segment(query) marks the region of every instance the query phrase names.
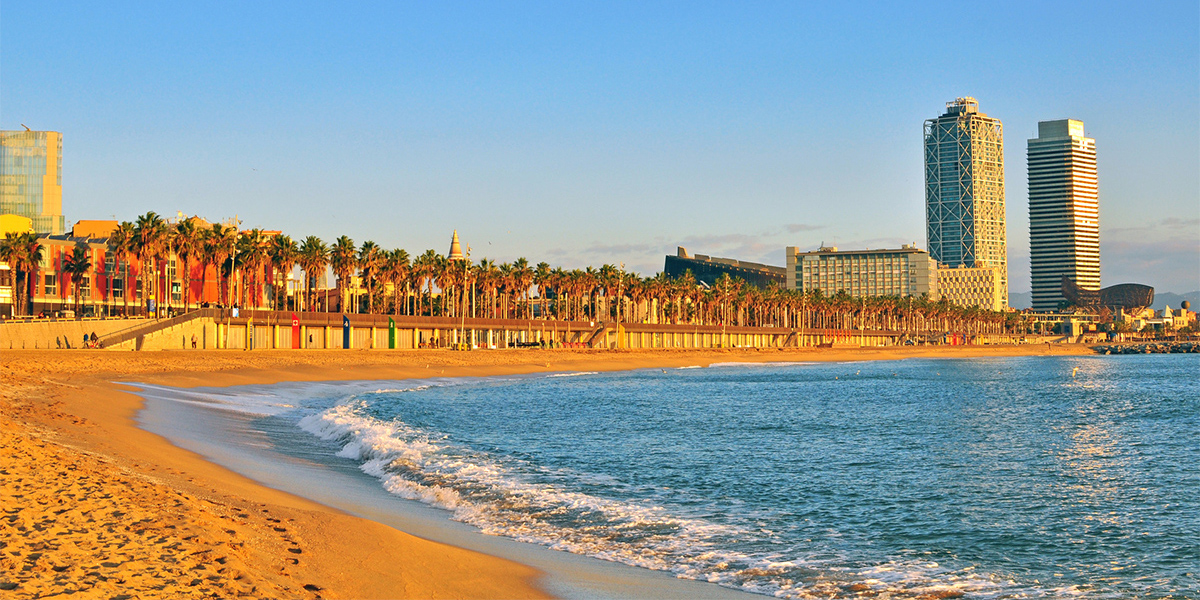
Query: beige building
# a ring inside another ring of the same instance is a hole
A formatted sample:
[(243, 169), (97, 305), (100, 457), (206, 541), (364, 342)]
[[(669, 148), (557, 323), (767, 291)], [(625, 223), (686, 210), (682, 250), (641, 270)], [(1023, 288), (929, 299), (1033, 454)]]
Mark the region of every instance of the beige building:
[(938, 298), (936, 264), (928, 253), (911, 245), (905, 245), (898, 249), (840, 251), (835, 247), (822, 247), (815, 251), (802, 252), (796, 247), (786, 247), (787, 266), (786, 271), (788, 289), (805, 291), (820, 290), (828, 296), (843, 290), (855, 297), (878, 296), (919, 296), (925, 294), (934, 299)]
[(62, 208), (62, 136), (58, 131), (0, 131), (0, 214), (16, 214), (32, 219), (34, 230), (40, 233), (59, 234), (65, 233), (65, 221)]
[(0, 239), (10, 233), (33, 233), (34, 231), (32, 219), (23, 216), (12, 214), (0, 214)]
[(105, 239), (111, 236), (113, 231), (119, 226), (118, 222), (114, 220), (80, 220), (72, 227), (71, 236), (77, 238), (90, 238)]
[(1006, 310), (1007, 304), (1003, 286), (1004, 272), (1003, 267), (970, 267), (960, 266), (951, 268), (943, 266), (937, 270), (937, 288), (940, 299), (944, 299), (956, 306), (976, 306), (989, 310), (999, 312)]

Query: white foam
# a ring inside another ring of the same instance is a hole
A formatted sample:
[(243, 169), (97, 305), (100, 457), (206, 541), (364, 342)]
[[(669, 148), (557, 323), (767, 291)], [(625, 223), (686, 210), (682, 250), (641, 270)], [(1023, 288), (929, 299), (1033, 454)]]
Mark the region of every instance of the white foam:
[(797, 362), (782, 361), (778, 362), (728, 362), (710, 363), (709, 368), (728, 367), (771, 367), (794, 366), (804, 366), (818, 364), (813, 362)]
[(572, 377), (590, 375), (595, 375), (599, 372), (591, 371), (586, 371), (584, 372), (575, 372), (553, 373), (546, 375), (545, 377), (549, 378), (568, 377)]
[(388, 382), (397, 384), (390, 387), (379, 387), (379, 381), (322, 382), (296, 382), (268, 385), (254, 385), (222, 387), (177, 388), (139, 383), (124, 383), (139, 388), (138, 395), (148, 399), (164, 400), (208, 408), (259, 416), (272, 416), (281, 415), (316, 402), (327, 406), (332, 399), (339, 399), (343, 402), (362, 397), (420, 391), (435, 387), (462, 385), (464, 380), (416, 380)]

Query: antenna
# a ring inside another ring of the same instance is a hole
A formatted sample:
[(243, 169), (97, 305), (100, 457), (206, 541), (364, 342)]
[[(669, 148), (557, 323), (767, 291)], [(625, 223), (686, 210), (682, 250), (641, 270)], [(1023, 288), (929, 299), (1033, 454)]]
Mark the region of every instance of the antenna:
[(24, 127), (27, 132), (30, 132), (31, 130), (29, 127), (22, 123), (21, 126)]

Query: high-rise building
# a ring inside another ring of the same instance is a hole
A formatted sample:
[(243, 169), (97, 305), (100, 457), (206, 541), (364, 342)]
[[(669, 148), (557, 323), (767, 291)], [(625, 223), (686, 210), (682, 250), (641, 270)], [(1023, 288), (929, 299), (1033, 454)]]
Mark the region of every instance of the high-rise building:
[(946, 113), (924, 123), (925, 186), (927, 209), (927, 238), (931, 257), (944, 267), (999, 268), (1001, 275), (992, 293), (996, 296), (983, 305), (1008, 307), (1008, 296), (1002, 123), (978, 111), (978, 101), (968, 96), (946, 103)]
[(1083, 121), (1068, 119), (1038, 122), (1038, 138), (1028, 140), (1029, 210), (1032, 288), (1032, 308), (1039, 311), (1054, 310), (1064, 298), (1062, 291), (1062, 277), (1066, 276), (1083, 290), (1100, 290), (1100, 258), (1098, 212), (1098, 186), (1094, 139), (1085, 137)]
[(64, 234), (65, 224), (62, 208), (61, 166), (62, 140), (59, 131), (0, 131), (0, 214), (14, 214), (30, 218), (36, 231), (41, 233)]

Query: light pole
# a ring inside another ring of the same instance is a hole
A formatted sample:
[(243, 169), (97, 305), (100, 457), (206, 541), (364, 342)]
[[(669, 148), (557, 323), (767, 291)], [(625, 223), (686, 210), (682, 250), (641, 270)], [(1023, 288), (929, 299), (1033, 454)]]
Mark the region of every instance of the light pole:
[(465, 340), (465, 321), (467, 306), (466, 307), (467, 295), (467, 285), (469, 277), (470, 258), (470, 247), (469, 244), (463, 254), (462, 262), (464, 275), (462, 289), (460, 293), (462, 300), (460, 303), (462, 309), (460, 312), (460, 348), (469, 350), (470, 346)]
[(624, 267), (624, 263), (620, 261), (619, 266), (618, 284), (617, 305), (615, 314), (617, 338), (617, 347), (621, 349), (624, 345), (624, 336), (620, 326), (621, 320), (621, 314), (623, 306), (623, 289)]
[(722, 347), (726, 347), (728, 345), (727, 340), (726, 328), (729, 315), (728, 308), (728, 285), (729, 281), (728, 277), (723, 277), (723, 303), (722, 326)]

